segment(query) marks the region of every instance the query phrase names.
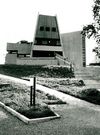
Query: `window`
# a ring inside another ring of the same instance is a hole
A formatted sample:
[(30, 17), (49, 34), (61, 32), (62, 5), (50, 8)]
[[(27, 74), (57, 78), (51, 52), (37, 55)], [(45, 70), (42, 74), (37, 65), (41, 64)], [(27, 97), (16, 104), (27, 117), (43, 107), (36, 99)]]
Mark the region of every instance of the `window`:
[(43, 45), (47, 44), (47, 41), (42, 41), (42, 44), (45, 44)]
[(54, 27), (52, 27), (52, 31), (55, 32), (56, 32), (56, 28)]
[(40, 26), (40, 31), (44, 31), (44, 27), (42, 26)]
[(46, 31), (50, 31), (50, 27), (46, 27)]
[(18, 50), (9, 50), (8, 53), (11, 54), (17, 54), (18, 52)]
[(86, 62), (83, 62), (83, 67), (86, 67)]
[(60, 46), (60, 44), (61, 46), (60, 41), (57, 41), (56, 45)]

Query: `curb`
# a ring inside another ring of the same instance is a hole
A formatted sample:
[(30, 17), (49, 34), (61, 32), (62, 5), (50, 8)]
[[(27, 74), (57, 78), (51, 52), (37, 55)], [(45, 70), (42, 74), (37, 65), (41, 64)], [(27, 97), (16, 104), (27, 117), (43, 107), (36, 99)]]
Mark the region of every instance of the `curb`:
[(9, 107), (4, 104), (5, 103), (0, 102), (0, 106), (6, 110), (14, 116), (16, 117), (25, 123), (28, 124), (40, 122), (44, 122), (55, 119), (60, 118), (60, 116), (56, 113), (53, 111), (55, 115), (55, 116), (46, 117), (40, 118), (30, 119), (21, 114)]

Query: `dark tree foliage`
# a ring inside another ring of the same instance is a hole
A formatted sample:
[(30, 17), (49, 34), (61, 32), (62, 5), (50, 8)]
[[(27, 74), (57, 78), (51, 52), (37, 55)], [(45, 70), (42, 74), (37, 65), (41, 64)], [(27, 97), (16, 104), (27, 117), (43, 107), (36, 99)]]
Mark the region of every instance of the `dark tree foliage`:
[(88, 25), (83, 27), (82, 35), (84, 35), (88, 37), (89, 39), (92, 35), (96, 36), (97, 32), (95, 28), (94, 24), (90, 24)]
[(88, 37), (89, 38), (92, 36), (95, 38), (97, 43), (100, 43), (100, 0), (94, 0), (94, 4), (92, 8), (93, 13), (93, 17), (94, 21), (93, 23), (83, 27), (82, 34)]
[(94, 51), (98, 56), (98, 47), (96, 47), (93, 49), (93, 53)]

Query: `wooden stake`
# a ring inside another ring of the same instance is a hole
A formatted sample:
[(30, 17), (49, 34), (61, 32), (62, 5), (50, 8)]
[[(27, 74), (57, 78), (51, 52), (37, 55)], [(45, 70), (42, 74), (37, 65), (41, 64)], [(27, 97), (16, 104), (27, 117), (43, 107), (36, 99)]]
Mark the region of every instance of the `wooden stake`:
[(36, 77), (34, 77), (34, 84), (33, 97), (33, 105), (35, 108), (36, 101), (36, 97), (35, 99), (36, 93)]
[(30, 87), (30, 106), (32, 106), (32, 94), (33, 92), (32, 91), (33, 89), (31, 85)]

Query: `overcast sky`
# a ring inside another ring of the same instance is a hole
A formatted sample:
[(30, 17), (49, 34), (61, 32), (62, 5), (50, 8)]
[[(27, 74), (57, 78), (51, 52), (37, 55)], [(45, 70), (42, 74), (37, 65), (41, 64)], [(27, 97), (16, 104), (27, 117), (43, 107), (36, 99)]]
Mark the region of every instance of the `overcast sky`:
[[(6, 43), (9, 42), (17, 42), (21, 40), (28, 40), (29, 42), (33, 41), (34, 34), (36, 23), (38, 13), (48, 15), (57, 15), (58, 22), (60, 31), (60, 33), (65, 33), (69, 32), (82, 30), (83, 25), (89, 24), (89, 23), (93, 22), (92, 11), (93, 0), (0, 0), (0, 63), (4, 63), (4, 59), (6, 52)], [(95, 42), (93, 42), (89, 41), (87, 45), (87, 58), (88, 62), (91, 62), (93, 58), (91, 54), (92, 54), (92, 49), (94, 45)]]

